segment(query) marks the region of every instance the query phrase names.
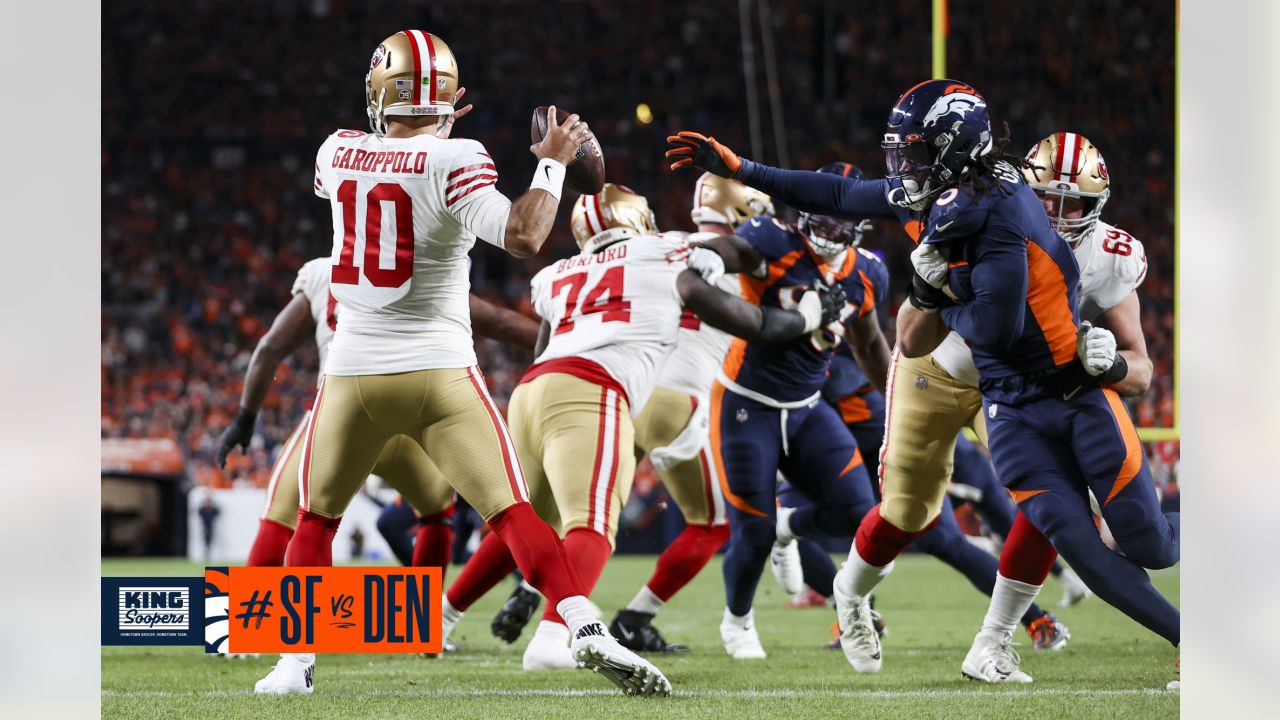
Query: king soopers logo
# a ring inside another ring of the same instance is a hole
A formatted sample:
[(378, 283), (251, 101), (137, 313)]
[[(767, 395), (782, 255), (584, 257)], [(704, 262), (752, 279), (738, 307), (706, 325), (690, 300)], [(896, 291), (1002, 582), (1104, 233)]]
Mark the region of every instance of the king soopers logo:
[(120, 587), (118, 591), (119, 603), (119, 622), (118, 627), (121, 632), (136, 631), (175, 631), (186, 632), (190, 625), (190, 591), (188, 587)]

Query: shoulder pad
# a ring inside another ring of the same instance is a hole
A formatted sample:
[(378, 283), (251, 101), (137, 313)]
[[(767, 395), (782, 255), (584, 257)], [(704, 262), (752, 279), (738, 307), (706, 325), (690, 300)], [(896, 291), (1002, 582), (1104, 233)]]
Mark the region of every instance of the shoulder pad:
[(958, 188), (952, 188), (943, 192), (934, 203), (930, 210), (920, 242), (927, 243), (945, 242), (963, 238), (976, 232), (984, 224), (988, 210), (983, 198), (977, 198), (969, 192)]

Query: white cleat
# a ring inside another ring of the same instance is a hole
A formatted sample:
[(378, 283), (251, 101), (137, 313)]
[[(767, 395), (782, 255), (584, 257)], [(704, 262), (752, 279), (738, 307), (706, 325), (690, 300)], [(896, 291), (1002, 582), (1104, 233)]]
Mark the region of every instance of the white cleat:
[(621, 689), (626, 696), (670, 696), (671, 684), (662, 672), (654, 665), (619, 644), (602, 623), (596, 622), (580, 628), (572, 642), (572, 658), (582, 665), (605, 677)]
[[(464, 615), (464, 611), (458, 610), (451, 605), (446, 597), (442, 602), (442, 641), (445, 646), (452, 645), (450, 638), (452, 632)], [(455, 644), (454, 651), (457, 649)]]
[(545, 620), (541, 620), (524, 653), (522, 662), (524, 671), (536, 671), (570, 669), (578, 668), (578, 664), (569, 648), (569, 630), (565, 625)]
[(315, 654), (282, 654), (279, 660), (268, 675), (255, 684), (255, 693), (280, 695), (291, 694), (311, 694), (313, 690), (313, 679), (315, 664)]
[(1030, 683), (1034, 680), (1019, 668), (1020, 658), (1011, 646), (1012, 636), (1008, 634), (984, 631), (978, 633), (962, 664), (962, 673), (966, 678), (992, 683)]
[(735, 616), (726, 607), (720, 628), (720, 632), (723, 645), (727, 653), (735, 660), (759, 660), (764, 659), (768, 656), (762, 645), (754, 623), (754, 610), (749, 611), (747, 615), (742, 617)]
[(790, 531), (789, 518), (794, 512), (793, 508), (777, 507), (776, 539), (771, 549), (770, 562), (772, 572), (779, 585), (787, 594), (796, 595), (804, 590), (803, 572), (799, 550), (795, 535)]
[(1064, 566), (1063, 571), (1058, 579), (1063, 589), (1063, 595), (1059, 605), (1063, 608), (1069, 608), (1092, 596), (1092, 592), (1072, 569)]
[(840, 645), (847, 659), (858, 673), (878, 673), (882, 665), (882, 657), (880, 639), (874, 625), (874, 615), (869, 603), (869, 597), (858, 598), (844, 594), (840, 589), (840, 584), (837, 580), (834, 589), (838, 623), (840, 631)]

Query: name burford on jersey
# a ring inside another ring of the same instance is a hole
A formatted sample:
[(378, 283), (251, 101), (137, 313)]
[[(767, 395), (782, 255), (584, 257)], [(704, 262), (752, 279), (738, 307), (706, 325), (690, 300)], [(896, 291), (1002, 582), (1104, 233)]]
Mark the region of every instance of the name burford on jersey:
[[(1104, 312), (1116, 306), (1141, 285), (1146, 275), (1145, 251), (1140, 241), (1106, 223), (1098, 222), (1093, 232), (1072, 251), (1080, 268), (1079, 311), (1081, 321), (1093, 321)], [(933, 359), (958, 381), (977, 388), (979, 379), (970, 348), (957, 333), (951, 332), (932, 354)]]
[(683, 304), (676, 286), (676, 278), (686, 267), (683, 239), (658, 236), (643, 236), (612, 244), (593, 254), (579, 254), (554, 263), (538, 273), (530, 283), (534, 309), (551, 326), (552, 334), (537, 363), (560, 358), (580, 357), (598, 364), (625, 390), (633, 417), (639, 414), (655, 386), (660, 369), (676, 344)]
[(307, 261), (299, 270), (291, 290), (291, 295), (301, 295), (307, 300), (312, 318), (315, 324), (315, 338), (319, 361), (318, 378), (324, 375), (329, 348), (336, 328), (339, 306), (329, 290), (330, 258), (326, 256)]
[(491, 157), (479, 142), (463, 139), (440, 139), (428, 134), (396, 139), (346, 129), (332, 134), (317, 152), (315, 193), (330, 200), (334, 227), (329, 289), (343, 307), (342, 320), (335, 334), (325, 372), (336, 375), (386, 374), (436, 368), (463, 368), (476, 364), (469, 317), (467, 256), (477, 237), (501, 248), (512, 203), (496, 190), (497, 172)]

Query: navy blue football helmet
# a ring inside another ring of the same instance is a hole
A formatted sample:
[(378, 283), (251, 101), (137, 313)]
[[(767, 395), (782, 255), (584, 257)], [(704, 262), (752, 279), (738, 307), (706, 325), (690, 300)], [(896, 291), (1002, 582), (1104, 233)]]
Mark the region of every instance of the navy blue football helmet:
[[(825, 215), (816, 215), (800, 212), (798, 227), (807, 238), (816, 253), (825, 258), (834, 257), (851, 246), (856, 247), (861, 243), (865, 232), (871, 228), (871, 223), (868, 219), (855, 220), (843, 219)], [(860, 180), (865, 178), (864, 172), (850, 163), (836, 162), (820, 168), (817, 173), (833, 174)]]
[(959, 182), (966, 170), (993, 149), (992, 134), (986, 102), (980, 94), (968, 84), (950, 79), (936, 79), (920, 83), (903, 94), (890, 112), (882, 145), (885, 151), (891, 203), (918, 210), (924, 209), (935, 194)]

